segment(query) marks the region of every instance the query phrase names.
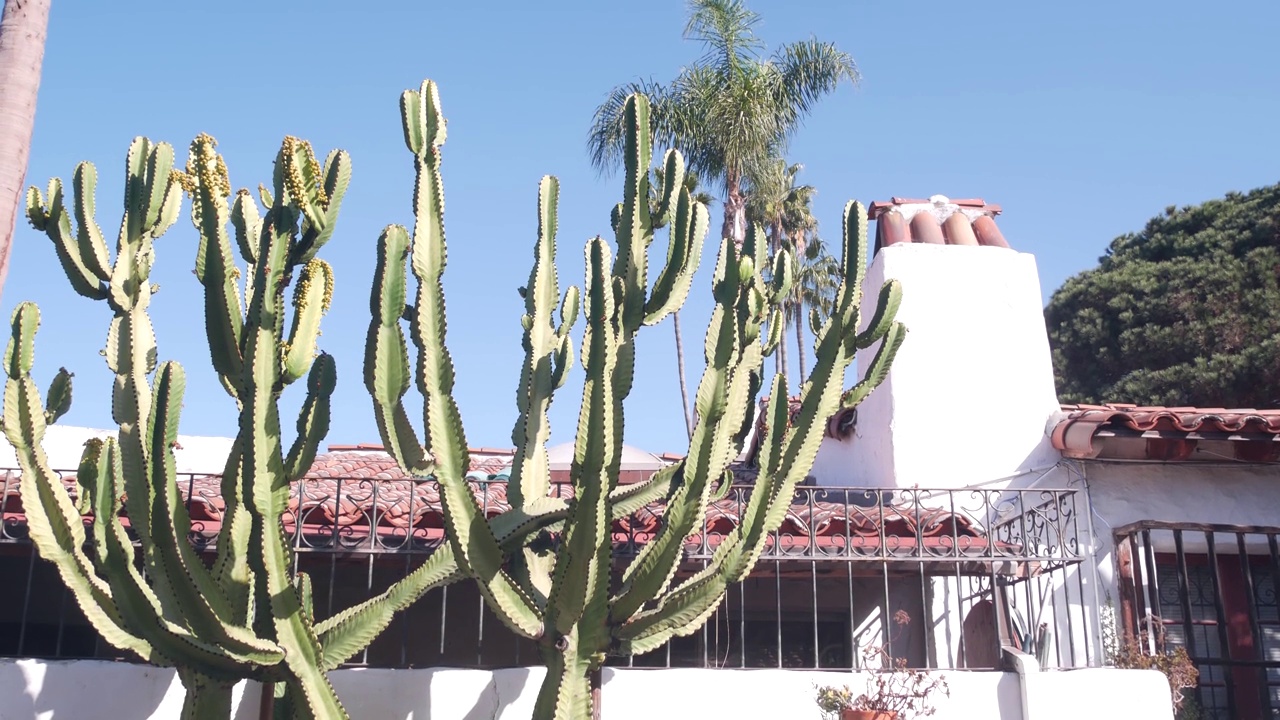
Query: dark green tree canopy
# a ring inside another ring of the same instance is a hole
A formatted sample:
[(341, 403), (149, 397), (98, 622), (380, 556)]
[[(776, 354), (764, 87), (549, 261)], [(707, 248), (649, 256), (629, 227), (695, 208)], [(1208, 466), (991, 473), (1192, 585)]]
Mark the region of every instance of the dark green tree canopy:
[(1167, 207), (1164, 216), (1152, 218), (1141, 232), (1116, 238), (1097, 268), (1075, 275), (1054, 293), (1045, 311), (1058, 391), (1063, 402), (1128, 402), (1157, 405), (1241, 408), (1280, 407), (1280, 184), (1233, 194), (1192, 207)]

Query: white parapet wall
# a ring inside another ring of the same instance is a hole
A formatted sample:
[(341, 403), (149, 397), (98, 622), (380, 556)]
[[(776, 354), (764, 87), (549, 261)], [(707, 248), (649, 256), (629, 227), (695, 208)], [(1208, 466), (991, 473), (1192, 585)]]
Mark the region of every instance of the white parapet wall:
[[(868, 268), (863, 305), (863, 320), (871, 318), (881, 285), (889, 278), (901, 281), (902, 301), (897, 317), (909, 330), (885, 382), (859, 407), (853, 438), (842, 441), (827, 438), (811, 471), (819, 484), (860, 487), (969, 487), (1051, 467), (1060, 459), (1046, 431), (1051, 416), (1060, 411), (1055, 389), (1035, 256), (1006, 248), (908, 243), (881, 248)], [(870, 365), (876, 346), (857, 353), (859, 373)]]
[[(854, 673), (772, 670), (707, 670), (701, 669), (623, 670), (606, 669), (603, 688), (603, 717), (609, 720), (651, 720), (655, 717), (820, 718), (814, 699), (814, 684), (864, 688), (866, 676)], [(1171, 720), (1168, 685), (1162, 675), (1154, 671), (1095, 669), (1020, 675), (1008, 672), (945, 672), (951, 697), (939, 698), (935, 720), (998, 718), (1002, 720), (1063, 720), (1085, 717), (1136, 720)], [(94, 661), (0, 660), (0, 717), (4, 720), (79, 720), (84, 719), (177, 720), (184, 695), (173, 671), (134, 664)], [(339, 670), (330, 675), (352, 717), (394, 720), (527, 720), (544, 673), (542, 668), (519, 668), (495, 671), (440, 669), (402, 670)], [(235, 720), (256, 720), (259, 686), (247, 682), (237, 689)]]

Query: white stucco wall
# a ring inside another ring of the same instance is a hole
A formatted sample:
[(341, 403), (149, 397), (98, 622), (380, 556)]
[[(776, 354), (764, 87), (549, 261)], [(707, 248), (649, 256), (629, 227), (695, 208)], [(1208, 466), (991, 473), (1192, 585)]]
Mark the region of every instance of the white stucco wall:
[[(184, 473), (216, 474), (222, 472), (232, 444), (233, 438), (179, 435), (175, 456), (177, 472)], [(78, 467), (85, 442), (93, 438), (103, 438), (114, 436), (117, 431), (55, 424), (48, 427), (42, 445), (52, 469), (63, 471), (73, 471)], [(5, 438), (0, 438), (0, 468), (19, 468), (14, 449)]]
[[(1115, 592), (1114, 530), (1125, 525), (1144, 520), (1249, 526), (1280, 526), (1280, 466), (1259, 464), (1150, 463), (1087, 461), (1081, 463), (1093, 502), (1095, 531), (1098, 548), (1098, 570), (1106, 587)], [(1203, 551), (1203, 538), (1188, 532), (1185, 547), (1188, 552)], [(1174, 547), (1157, 545), (1157, 550), (1173, 552)], [(1160, 544), (1163, 535), (1158, 533), (1153, 539)], [(1226, 547), (1220, 551), (1235, 552), (1234, 548)]]
[[(656, 716), (753, 718), (820, 717), (814, 702), (814, 684), (862, 686), (866, 677), (851, 673), (768, 670), (606, 670), (603, 689), (604, 717), (610, 720), (651, 720)], [(981, 719), (1024, 720), (1024, 699), (1032, 720), (1123, 717), (1129, 720), (1170, 720), (1168, 686), (1159, 672), (1103, 669), (1029, 674), (1024, 678), (1005, 672), (946, 672), (951, 697), (938, 699), (935, 720)], [(179, 716), (183, 691), (172, 671), (131, 664), (94, 661), (53, 662), (0, 660), (0, 717), (4, 720), (79, 720), (83, 718), (127, 718), (141, 720), (168, 720)], [(331, 674), (333, 683), (353, 717), (383, 720), (513, 720), (529, 718), (544, 669), (518, 668), (496, 671), (430, 669), (418, 670), (340, 670)], [(235, 720), (251, 720), (257, 716), (258, 685), (248, 683), (238, 688)]]
[[(867, 273), (862, 317), (870, 319), (883, 280), (896, 277), (903, 285), (902, 303), (897, 317), (910, 331), (885, 382), (860, 407), (854, 438), (847, 442), (826, 441), (812, 471), (820, 484), (880, 487), (964, 487), (1011, 476), (1030, 469), (1051, 467), (1059, 458), (1046, 433), (1049, 418), (1060, 410), (1054, 387), (1037, 267), (1033, 255), (1004, 248), (913, 244), (899, 244), (879, 250)], [(864, 370), (874, 357), (875, 347), (858, 353), (857, 367)]]

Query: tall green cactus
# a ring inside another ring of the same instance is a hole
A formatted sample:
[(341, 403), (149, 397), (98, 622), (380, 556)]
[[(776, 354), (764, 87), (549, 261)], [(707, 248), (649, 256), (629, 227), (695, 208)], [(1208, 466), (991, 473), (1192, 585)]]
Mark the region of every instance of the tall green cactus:
[[(306, 473), (327, 430), (336, 369), (331, 356), (315, 353), (321, 318), (329, 307), (334, 273), (315, 253), (332, 235), (351, 171), (348, 154), (334, 150), (321, 167), (307, 142), (287, 137), (276, 159), (272, 191), (262, 190), (265, 216), (244, 189), (235, 195), (213, 139), (203, 134), (192, 143), (186, 173), (173, 169), (173, 148), (138, 137), (129, 148), (124, 218), (113, 263), (94, 217), (95, 168), (84, 162), (74, 171), (73, 224), (59, 179), (51, 181), (46, 197), (33, 187), (28, 194), (28, 219), (49, 236), (75, 291), (107, 303), (113, 312), (105, 355), (115, 377), (111, 411), (120, 428), (116, 437), (88, 443), (78, 471), (81, 507), (74, 506), (40, 446), (47, 425), (68, 409), (70, 398), (69, 374), (60, 372), (43, 407), (30, 374), (39, 309), (26, 302), (15, 311), (6, 363), (5, 434), (16, 449), (23, 472), (22, 493), (32, 539), (42, 557), (54, 563), (90, 622), (108, 642), (158, 665), (175, 666), (187, 691), (183, 718), (229, 718), (232, 685), (244, 678), (283, 683), (287, 690), (276, 714), (310, 718), (347, 717), (325, 674), (369, 643), (399, 611), (431, 587), (461, 577), (449, 556), (434, 557), (384, 594), (315, 624), (306, 574), (294, 573), (293, 555), (281, 521), (291, 485)], [(238, 431), (225, 466), (221, 491), (225, 505), (214, 564), (207, 567), (187, 539), (191, 523), (176, 482), (174, 452), (185, 381), (182, 368), (174, 362), (157, 363), (158, 352), (148, 313), (155, 240), (177, 220), (184, 188), (193, 197), (191, 216), (200, 236), (195, 273), (204, 288), (206, 330), (214, 369), (240, 410)], [(285, 387), (304, 376), (307, 392), (291, 447), (284, 448), (278, 401)], [(133, 544), (118, 518), (121, 503), (141, 546), (144, 575), (135, 569)], [(93, 510), (93, 543), (86, 553), (81, 509)], [(228, 222), (245, 265), (243, 273), (234, 260)]]
[[(365, 373), (385, 445), (407, 472), (433, 476), (440, 485), (450, 554), (477, 583), (490, 607), (513, 631), (539, 641), (549, 671), (534, 710), (537, 719), (577, 720), (598, 713), (597, 685), (606, 655), (642, 653), (697, 630), (717, 607), (730, 586), (749, 574), (788, 508), (796, 485), (811, 469), (827, 418), (841, 408), (856, 405), (883, 379), (907, 330), (894, 320), (901, 292), (896, 281), (885, 284), (867, 329), (858, 332), (868, 226), (862, 206), (851, 202), (844, 212), (844, 276), (832, 317), (818, 330), (815, 366), (801, 390), (801, 410), (789, 419), (782, 378), (776, 376), (759, 458), (760, 474), (738, 528), (718, 546), (706, 569), (686, 579), (676, 579), (686, 537), (702, 531), (707, 505), (728, 486), (728, 466), (744, 447), (763, 380), (763, 360), (780, 342), (780, 304), (790, 286), (787, 257), (775, 257), (771, 283), (762, 279), (755, 231), (741, 249), (728, 239), (721, 244), (713, 285), (715, 305), (705, 343), (706, 368), (697, 392), (697, 422), (686, 458), (636, 486), (619, 486), (625, 400), (633, 384), (636, 333), (680, 308), (687, 297), (709, 223), (707, 210), (684, 190), (682, 157), (667, 151), (655, 211), (651, 212), (649, 103), (642, 95), (626, 101), (627, 136), (623, 201), (613, 211), (616, 252), (599, 236), (586, 244), (585, 332), (580, 350), (585, 381), (571, 469), (573, 501), (550, 498), (548, 408), (575, 356), (570, 331), (576, 318), (580, 293), (574, 287), (560, 297), (554, 268), (558, 181), (544, 177), (539, 187), (539, 230), (529, 284), (522, 290), (525, 359), (517, 392), (519, 416), (512, 433), (516, 451), (508, 492), (512, 510), (487, 522), (467, 484), (467, 445), (452, 391), (454, 368), (445, 344), (445, 309), (441, 279), (446, 259), (440, 162), (446, 127), (435, 84), (427, 80), (419, 91), (405, 91), (401, 105), (406, 144), (415, 157), (414, 232), (392, 225), (380, 236)], [(661, 527), (614, 584), (610, 523), (650, 498), (665, 497), (666, 510)], [(672, 228), (665, 264), (648, 287), (648, 251), (656, 225)], [(418, 440), (403, 404), (412, 374), (424, 399), (425, 445)], [(857, 349), (880, 345), (863, 381), (844, 392), (844, 374)], [(513, 526), (527, 528), (541, 520), (559, 543), (531, 542), (514, 549), (506, 542)], [(401, 319), (406, 320), (419, 358), (411, 372)], [(406, 260), (417, 282), (417, 297), (406, 306)]]

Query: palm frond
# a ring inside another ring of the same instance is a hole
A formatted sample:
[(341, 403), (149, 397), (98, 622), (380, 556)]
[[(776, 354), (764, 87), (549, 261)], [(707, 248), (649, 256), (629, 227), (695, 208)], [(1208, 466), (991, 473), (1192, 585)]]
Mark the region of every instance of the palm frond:
[(759, 20), (758, 14), (748, 9), (741, 0), (692, 0), (689, 5), (690, 15), (683, 37), (700, 40), (708, 50), (702, 59), (702, 64), (717, 66), (723, 71), (735, 73), (758, 57), (758, 52), (764, 48), (764, 43), (754, 35), (753, 28)]
[(780, 78), (776, 103), (779, 108), (791, 115), (788, 134), (809, 114), (817, 101), (835, 90), (843, 80), (848, 79), (851, 84), (857, 84), (861, 78), (855, 62), (851, 55), (841, 51), (833, 44), (811, 39), (785, 45), (774, 54), (772, 64), (778, 68)]
[(663, 140), (671, 142), (671, 117), (675, 112), (671, 90), (662, 84), (650, 79), (636, 81), (615, 87), (608, 94), (604, 102), (595, 110), (589, 131), (587, 144), (591, 163), (600, 177), (609, 177), (621, 163), (625, 134), (623, 110), (627, 98), (636, 92), (645, 95), (650, 101), (650, 124), (655, 133), (655, 143), (660, 146)]

